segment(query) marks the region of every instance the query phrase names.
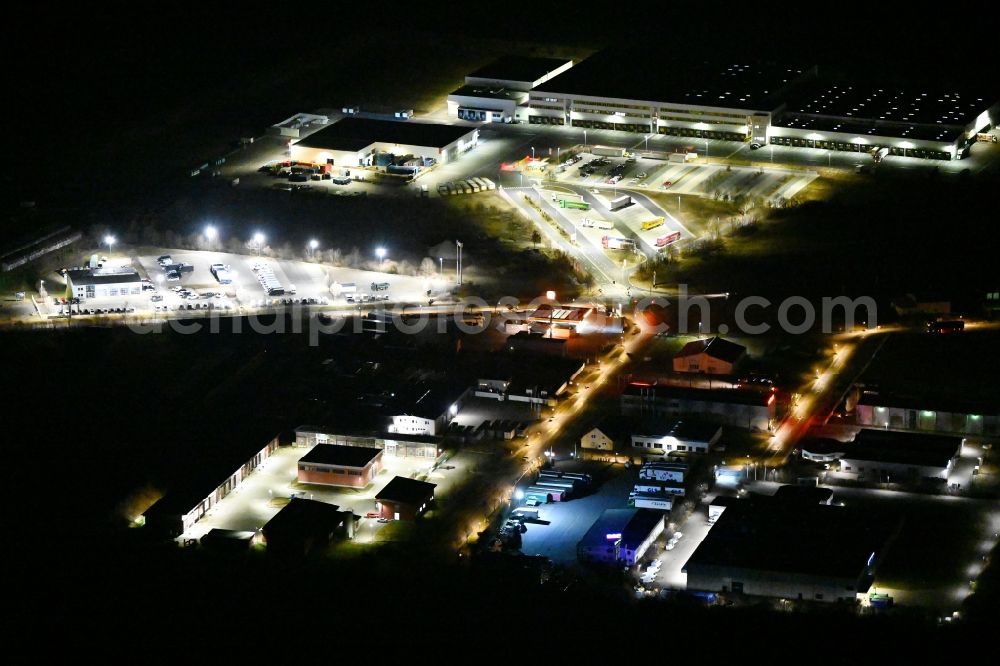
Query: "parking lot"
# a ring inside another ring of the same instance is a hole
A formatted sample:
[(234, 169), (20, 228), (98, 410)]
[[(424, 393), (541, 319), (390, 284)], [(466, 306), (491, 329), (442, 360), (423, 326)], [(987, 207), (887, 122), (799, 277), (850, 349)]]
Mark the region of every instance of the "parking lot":
[[(107, 267), (134, 267), (148, 283), (141, 294), (127, 297), (89, 299), (73, 307), (59, 303), (65, 280), (55, 274), (46, 279), (50, 296), (40, 303), (46, 317), (57, 317), (71, 312), (76, 315), (148, 315), (160, 313), (214, 312), (224, 314), (241, 314), (253, 309), (289, 305), (344, 307), (376, 302), (396, 302), (419, 303), (427, 301), (427, 292), (441, 293), (450, 286), (441, 280), (328, 266), (314, 263), (210, 251), (165, 251), (174, 263), (190, 265), (190, 272), (179, 272), (179, 279), (171, 280), (158, 259), (163, 253), (138, 256), (132, 260), (126, 257), (112, 258)], [(269, 295), (260, 278), (260, 267), (267, 267), (285, 292), (280, 295)], [(213, 263), (229, 267), (230, 284), (221, 284), (210, 270)]]
[[(577, 562), (577, 544), (605, 509), (627, 508), (628, 496), (638, 476), (638, 469), (626, 470), (620, 465), (603, 465), (596, 469), (594, 465), (579, 468), (573, 467), (572, 471), (585, 471), (594, 475), (596, 487), (587, 495), (562, 502), (547, 503), (539, 507), (539, 518), (544, 524), (532, 522), (526, 523), (527, 530), (522, 536), (521, 552), (527, 555), (539, 555), (549, 558), (555, 563), (568, 564)], [(570, 472), (571, 464), (559, 463), (556, 468)]]
[(697, 196), (725, 196), (731, 199), (740, 195), (772, 202), (793, 197), (817, 177), (815, 172), (793, 171), (779, 168), (734, 166), (701, 163), (697, 161), (680, 163), (638, 156), (630, 158), (597, 156), (590, 153), (579, 153), (581, 160), (570, 165), (563, 164), (557, 167), (556, 182), (609, 189), (611, 196), (617, 196), (617, 188), (634, 188)]

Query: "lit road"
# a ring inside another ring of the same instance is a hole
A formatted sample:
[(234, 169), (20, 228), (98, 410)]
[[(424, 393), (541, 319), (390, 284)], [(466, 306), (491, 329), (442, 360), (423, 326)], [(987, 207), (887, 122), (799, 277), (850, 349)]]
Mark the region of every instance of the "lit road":
[[(887, 339), (886, 331), (873, 331), (862, 333), (848, 333), (836, 337), (832, 349), (828, 350), (827, 366), (817, 368), (814, 378), (802, 386), (797, 393), (798, 399), (791, 407), (787, 416), (777, 427), (769, 445), (771, 455), (765, 464), (771, 468), (784, 464), (799, 441), (811, 428), (825, 423), (854, 381), (864, 370)], [(877, 336), (877, 341), (869, 340), (869, 336)]]

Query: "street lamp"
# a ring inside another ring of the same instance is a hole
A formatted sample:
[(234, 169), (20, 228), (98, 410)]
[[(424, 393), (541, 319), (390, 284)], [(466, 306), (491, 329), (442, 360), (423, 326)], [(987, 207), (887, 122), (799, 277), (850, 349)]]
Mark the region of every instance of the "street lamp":
[(206, 239), (210, 242), (215, 241), (218, 235), (217, 229), (211, 225), (207, 225), (204, 230), (204, 235)]
[(381, 271), (383, 261), (387, 253), (386, 249), (382, 247), (378, 247), (380, 248), (376, 248), (375, 253), (379, 260), (379, 267)]
[(443, 276), (443, 257), (439, 257), (439, 274)]
[(116, 242), (115, 236), (109, 234), (104, 237), (103, 241), (107, 245), (109, 253), (111, 252), (112, 248)]
[(265, 240), (264, 234), (260, 232), (256, 232), (253, 237), (253, 241), (256, 247), (257, 252), (258, 256), (260, 256), (263, 244)]
[(532, 156), (532, 160), (536, 159), (535, 158), (535, 147), (533, 146), (531, 146)]
[(315, 238), (309, 241), (310, 257), (314, 256), (315, 252), (319, 245), (319, 243)]

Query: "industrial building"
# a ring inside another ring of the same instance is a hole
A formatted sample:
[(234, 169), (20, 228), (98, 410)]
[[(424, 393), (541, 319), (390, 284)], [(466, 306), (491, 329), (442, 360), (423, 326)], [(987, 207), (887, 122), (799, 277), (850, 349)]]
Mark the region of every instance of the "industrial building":
[(500, 58), (466, 76), (464, 85), (447, 96), (448, 116), (462, 120), (481, 122), (511, 122), (516, 116), (518, 107), (527, 101), (529, 91), (570, 68), (573, 64), (571, 60), (551, 58), (510, 55)]
[[(504, 120), (513, 112), (515, 121), (533, 123), (749, 142), (753, 148), (771, 144), (863, 153), (883, 149), (882, 154), (947, 160), (964, 158), (979, 132), (997, 124), (1000, 119), (1000, 102), (974, 91), (941, 90), (929, 86), (901, 87), (892, 82), (854, 80), (807, 65), (748, 62), (722, 64), (703, 61), (699, 56), (678, 57), (658, 46), (629, 44), (604, 51), (533, 82), (523, 100), (524, 81), (514, 94), (511, 82), (469, 77), (448, 106), (457, 118), (460, 108), (476, 112), (473, 119)], [(648, 68), (628, 66), (623, 63), (663, 63), (652, 76)]]
[(720, 389), (703, 389), (642, 382), (632, 382), (626, 387), (621, 396), (623, 414), (646, 417), (673, 416), (690, 416), (702, 420), (754, 430), (770, 430), (775, 416), (776, 393), (746, 388)]
[(844, 507), (808, 502), (788, 501), (762, 495), (718, 504), (714, 525), (682, 568), (687, 575), (687, 589), (828, 602), (855, 602), (857, 596), (869, 590), (876, 571), (900, 525), (897, 521)]
[(345, 445), (317, 444), (297, 462), (297, 478), (300, 483), (306, 483), (346, 487), (363, 488), (372, 483), (381, 469), (383, 451), (375, 448)]
[(142, 292), (141, 276), (134, 270), (130, 268), (111, 271), (105, 271), (88, 268), (67, 270), (66, 277), (66, 289), (67, 297), (85, 299), (125, 297), (132, 296), (140, 296)]
[(338, 538), (353, 538), (355, 517), (351, 511), (340, 511), (338, 506), (318, 501), (300, 498), (294, 498), (263, 526), (262, 531), (269, 553), (287, 557), (300, 557), (327, 546)]
[(377, 510), (381, 518), (393, 520), (413, 520), (426, 510), (433, 500), (436, 484), (404, 477), (396, 476), (380, 491), (375, 496)]
[[(184, 487), (172, 490), (146, 510), (143, 515), (146, 525), (153, 529), (175, 537), (187, 532), (203, 517), (228, 495), (240, 486), (243, 481), (275, 452), (280, 444), (276, 436), (256, 451), (246, 451), (246, 446), (225, 453), (193, 474)], [(250, 448), (259, 446), (259, 441)]]
[(521, 352), (516, 354), (463, 355), (460, 359), (460, 364), (471, 369), (474, 374), (472, 395), (503, 401), (524, 402), (536, 405), (556, 406), (559, 395), (564, 393), (573, 381), (586, 367), (584, 361), (553, 355)]
[[(291, 144), (291, 156), (294, 160), (318, 164), (329, 164), (341, 167), (375, 166), (380, 163), (378, 155), (401, 157), (412, 156), (401, 167), (419, 167), (448, 162), (477, 144), (479, 130), (465, 126), (445, 125), (412, 121), (381, 120), (368, 118), (346, 117)], [(398, 160), (384, 162), (386, 166), (395, 165)]]
[(857, 422), (861, 425), (875, 427), (904, 429), (927, 432), (993, 436), (1000, 435), (1000, 409), (998, 405), (972, 399), (956, 400), (903, 395), (873, 390), (862, 390), (856, 408)]
[(577, 548), (578, 559), (583, 562), (593, 562), (609, 564), (621, 563), (627, 566), (633, 566), (638, 563), (665, 528), (665, 520), (663, 512), (632, 508), (630, 509), (609, 509), (604, 511), (578, 543)]
[(440, 436), (412, 435), (393, 433), (373, 433), (362, 431), (351, 432), (347, 427), (304, 425), (295, 429), (295, 446), (313, 447), (319, 444), (327, 444), (339, 446), (364, 447), (381, 450), (388, 457), (436, 459), (441, 452), (442, 440)]
[(686, 344), (673, 358), (673, 371), (678, 372), (714, 374), (719, 375), (729, 375), (733, 373), (736, 366), (746, 355), (746, 347), (717, 336), (712, 338), (696, 340)]
[(722, 434), (722, 428), (717, 424), (706, 423), (689, 419), (660, 421), (656, 420), (642, 420), (632, 428), (631, 445), (634, 452), (648, 458), (654, 458), (677, 453), (705, 453), (718, 442)]
[(901, 432), (872, 429), (862, 429), (839, 460), (839, 471), (860, 480), (882, 482), (917, 481), (927, 479), (937, 479), (946, 480), (961, 452), (962, 439), (958, 437)]

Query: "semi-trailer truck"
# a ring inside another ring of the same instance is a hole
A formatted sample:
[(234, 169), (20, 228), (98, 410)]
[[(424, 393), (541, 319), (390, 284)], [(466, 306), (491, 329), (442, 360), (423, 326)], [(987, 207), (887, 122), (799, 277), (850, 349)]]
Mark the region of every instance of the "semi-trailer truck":
[(634, 242), (631, 240), (619, 237), (604, 236), (602, 239), (602, 245), (604, 249), (613, 249), (615, 250), (630, 249), (634, 247)]
[(679, 240), (681, 237), (681, 231), (676, 231), (665, 235), (657, 237), (655, 241), (655, 247), (661, 248)]
[(590, 210), (590, 203), (561, 198), (559, 201), (559, 207), (565, 209)]
[(593, 228), (606, 230), (610, 230), (614, 228), (612, 223), (604, 220), (597, 220), (586, 218), (581, 222), (581, 226), (587, 228)]
[(654, 219), (646, 221), (641, 224), (641, 228), (644, 230), (650, 230), (658, 227), (663, 225), (665, 221), (664, 217), (659, 217)]
[(626, 157), (626, 150), (622, 148), (606, 146), (594, 146), (590, 152), (595, 155), (599, 156), (620, 157)]
[(611, 211), (615, 211), (624, 208), (633, 204), (634, 203), (630, 195), (622, 195), (610, 201), (609, 207)]

